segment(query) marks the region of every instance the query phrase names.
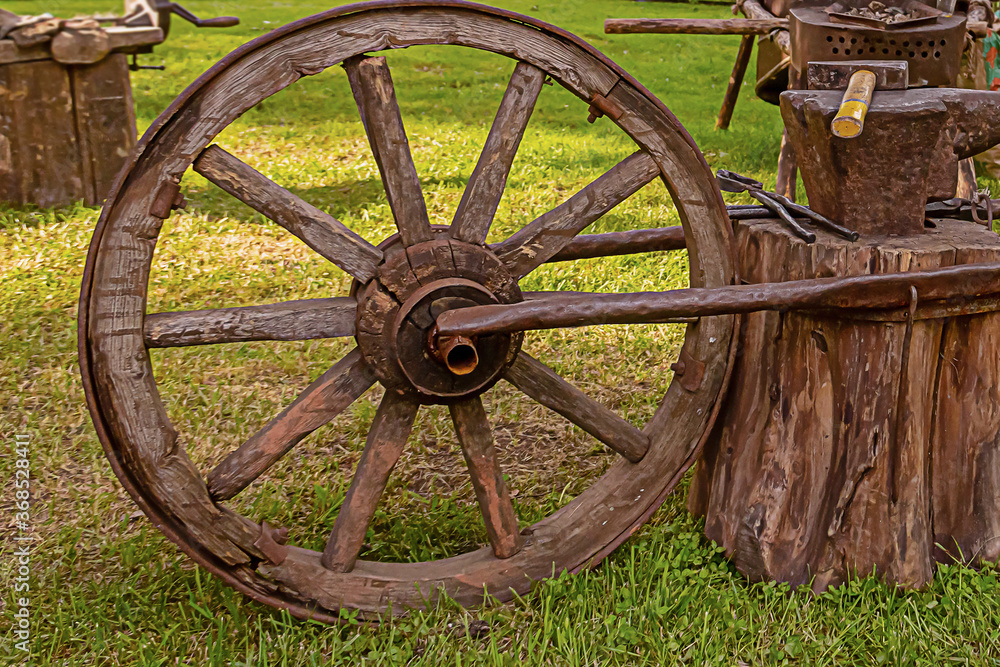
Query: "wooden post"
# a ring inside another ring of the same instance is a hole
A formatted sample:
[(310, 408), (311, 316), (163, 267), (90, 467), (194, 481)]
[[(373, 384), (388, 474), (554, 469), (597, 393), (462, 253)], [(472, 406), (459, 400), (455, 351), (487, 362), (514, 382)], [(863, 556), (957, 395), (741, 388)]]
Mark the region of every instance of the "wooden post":
[(76, 132), (70, 75), (67, 68), (52, 61), (37, 61), (0, 66), (0, 200), (17, 204), (32, 203), (45, 207), (60, 205), (84, 198), (85, 192), (80, 168), (79, 145)]
[(796, 194), (797, 172), (797, 163), (794, 150), (788, 136), (787, 128), (782, 135), (777, 169), (775, 193), (776, 192), (795, 202)]
[(770, 18), (730, 19), (606, 19), (605, 24), (605, 34), (687, 34), (710, 35), (765, 35), (777, 30), (788, 30), (788, 19), (771, 17)]
[(732, 72), (716, 125), (716, 130), (724, 130), (728, 129), (752, 52), (754, 39), (753, 35), (744, 35), (741, 40)]
[[(920, 587), (931, 579), (935, 564), (961, 557), (967, 562), (996, 561), (1000, 554), (1000, 394), (1000, 355), (1000, 312), (944, 318), (915, 304), (912, 317), (898, 312), (872, 316), (800, 312), (751, 314), (745, 318), (730, 392), (692, 484), (688, 508), (706, 518), (706, 534), (724, 547), (739, 569), (752, 578), (811, 584), (817, 592), (857, 574), (872, 573), (903, 586)], [(752, 283), (916, 270), (1000, 259), (1000, 237), (971, 222), (940, 220), (923, 235), (863, 239), (855, 244), (821, 232), (814, 245), (807, 245), (773, 221), (741, 221), (736, 228), (741, 277)]]

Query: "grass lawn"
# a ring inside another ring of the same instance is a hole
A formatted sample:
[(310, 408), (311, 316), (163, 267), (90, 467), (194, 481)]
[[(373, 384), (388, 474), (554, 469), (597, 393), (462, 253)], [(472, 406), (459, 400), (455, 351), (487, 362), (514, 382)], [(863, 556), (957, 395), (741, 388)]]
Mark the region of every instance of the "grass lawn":
[[(449, 603), (377, 626), (330, 627), (300, 621), (251, 601), (200, 570), (139, 513), (110, 470), (87, 413), (76, 360), (76, 307), (85, 254), (100, 209), (76, 206), (58, 210), (0, 207), (0, 436), (5, 444), (0, 509), (13, 517), (14, 433), (30, 433), (34, 543), (31, 570), (31, 664), (403, 665), (498, 664), (604, 665), (919, 664), (1000, 665), (1000, 587), (997, 570), (942, 566), (929, 590), (907, 593), (865, 578), (818, 596), (774, 584), (747, 583), (685, 510), (685, 482), (636, 535), (593, 571), (543, 582), (523, 600), (467, 611)], [(735, 37), (605, 36), (602, 21), (611, 16), (728, 16), (727, 7), (581, 0), (504, 0), (500, 5), (559, 25), (585, 38), (627, 69), (670, 107), (715, 167), (729, 168), (773, 184), (781, 124), (777, 109), (754, 98), (748, 84), (728, 133), (712, 130), (739, 39)], [(150, 284), (149, 311), (226, 307), (344, 294), (347, 276), (278, 227), (189, 171), (182, 185), (190, 206), (163, 226)], [(218, 138), (220, 145), (376, 243), (392, 232), (392, 217), (342, 69), (335, 68), (298, 83), (247, 113)], [(192, 459), (205, 471), (260, 427), (347, 350), (349, 341), (332, 340), (156, 350), (152, 360), (168, 411)], [(423, 48), (388, 55), (432, 223), (449, 223), (509, 77), (511, 61), (461, 49)], [(421, 561), (469, 551), (487, 540), (446, 410), (427, 409), (421, 415), (369, 532), (364, 559)], [(546, 88), (530, 123), (489, 240), (500, 240), (592, 180), (630, 153), (630, 142), (609, 122), (586, 123), (586, 107), (560, 88)], [(578, 494), (614, 460), (594, 438), (500, 384), (485, 399), (522, 524), (537, 521)], [(531, 334), (524, 345), (566, 377), (637, 425), (646, 422), (660, 401), (684, 331), (678, 325), (607, 327)], [(341, 502), (379, 399), (374, 389), (341, 417), (315, 433), (232, 504), (242, 512), (291, 529), (296, 544), (321, 550)], [(331, 7), (314, 1), (245, 3), (188, 0), (183, 4), (200, 16), (239, 15), (239, 28), (200, 31), (176, 20), (169, 40), (146, 62), (168, 68), (132, 74), (141, 131), (199, 74), (235, 47), (282, 24)], [(521, 283), (526, 290), (638, 291), (686, 286), (686, 258), (679, 253), (549, 264)], [(655, 182), (596, 223), (593, 232), (677, 224), (676, 213), (663, 186)], [(5, 517), (0, 560), (0, 655), (27, 664), (12, 637), (15, 525)], [(122, 9), (116, 0), (12, 1), (3, 7), (23, 14), (49, 10), (60, 16)]]

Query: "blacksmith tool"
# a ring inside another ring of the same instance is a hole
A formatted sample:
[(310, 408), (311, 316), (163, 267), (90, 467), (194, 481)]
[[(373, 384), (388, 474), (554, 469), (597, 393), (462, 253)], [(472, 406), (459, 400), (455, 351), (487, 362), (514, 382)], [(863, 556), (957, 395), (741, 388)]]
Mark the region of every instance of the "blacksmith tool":
[(721, 190), (735, 193), (746, 192), (785, 222), (797, 235), (808, 243), (815, 242), (815, 234), (804, 228), (789, 212), (792, 211), (849, 240), (855, 241), (859, 238), (859, 234), (838, 224), (826, 217), (779, 194), (763, 190), (763, 184), (751, 178), (726, 170), (719, 170), (715, 176)]
[(810, 90), (844, 90), (840, 107), (830, 126), (832, 135), (846, 139), (855, 138), (861, 135), (874, 91), (878, 90), (905, 90), (909, 83), (909, 70), (907, 61), (873, 61), (809, 62), (806, 81)]

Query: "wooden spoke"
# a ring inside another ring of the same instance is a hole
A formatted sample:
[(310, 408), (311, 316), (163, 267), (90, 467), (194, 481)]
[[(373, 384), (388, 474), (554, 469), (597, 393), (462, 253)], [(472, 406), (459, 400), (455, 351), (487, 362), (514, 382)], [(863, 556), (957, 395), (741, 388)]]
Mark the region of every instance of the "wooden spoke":
[(557, 253), (549, 258), (548, 262), (557, 262), (591, 258), (685, 249), (686, 243), (682, 226), (663, 228), (640, 229), (618, 232), (577, 236)]
[(352, 570), (363, 543), (368, 528), (391, 472), (399, 459), (411, 430), (419, 406), (416, 402), (388, 392), (383, 397), (368, 435), (366, 445), (320, 561), (327, 569), (338, 572), (347, 572)]
[(494, 554), (497, 558), (507, 558), (517, 553), (524, 542), (519, 533), (517, 518), (498, 463), (491, 427), (480, 399), (476, 397), (450, 406), (451, 415), (469, 471)]
[(392, 212), (403, 243), (407, 246), (433, 239), (425, 202), (401, 117), (390, 72), (385, 57), (357, 57), (346, 60), (344, 64), (369, 142), (378, 166)]
[(641, 461), (649, 446), (649, 438), (634, 426), (566, 381), (546, 365), (521, 350), (514, 364), (506, 371), (505, 378), (520, 390), (538, 402), (563, 416), (632, 462)]
[(293, 234), (321, 255), (363, 283), (371, 279), (382, 257), (381, 252), (336, 219), (283, 188), (215, 144), (204, 150), (193, 164), (194, 170), (228, 193), (239, 199)]
[(514, 277), (520, 279), (555, 255), (581, 231), (654, 179), (660, 172), (654, 160), (645, 151), (638, 151), (621, 162), (559, 206), (536, 219), (504, 241), (491, 247)]
[(248, 485), (306, 436), (335, 417), (367, 391), (376, 379), (363, 360), (360, 351), (355, 348), (308, 387), (289, 406), (218, 465), (207, 478), (208, 490), (217, 501), (231, 498)]
[(519, 62), (515, 68), (478, 162), (471, 176), (455, 215), (451, 228), (451, 237), (471, 243), (484, 243), (504, 191), (511, 166), (546, 76), (544, 72), (524, 62)]
[(257, 306), (157, 313), (145, 316), (143, 332), (147, 348), (179, 347), (223, 343), (276, 340), (287, 341), (354, 336), (357, 301), (349, 297), (300, 300)]

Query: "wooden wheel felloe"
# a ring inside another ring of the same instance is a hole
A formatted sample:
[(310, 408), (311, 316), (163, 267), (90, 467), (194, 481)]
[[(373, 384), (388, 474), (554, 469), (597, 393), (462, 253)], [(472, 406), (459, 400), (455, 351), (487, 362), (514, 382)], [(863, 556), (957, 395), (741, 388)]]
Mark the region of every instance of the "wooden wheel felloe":
[[(374, 2), (340, 8), (287, 26), (246, 45), (221, 61), (171, 105), (145, 136), (134, 160), (105, 206), (88, 257), (80, 308), (80, 361), (92, 416), (116, 475), (158, 527), (197, 561), (241, 591), (303, 617), (334, 621), (340, 608), (358, 609), (365, 617), (422, 605), (443, 591), (462, 604), (478, 604), (486, 592), (503, 600), (554, 572), (586, 568), (606, 556), (654, 511), (692, 461), (715, 414), (728, 374), (734, 317), (706, 317), (689, 324), (681, 357), (693, 370), (670, 385), (653, 419), (639, 430), (521, 349), (523, 334), (518, 331), (472, 338), (440, 337), (435, 320), (450, 309), (554, 298), (552, 294), (522, 293), (517, 282), (545, 262), (563, 256), (592, 256), (600, 242), (567, 250), (575, 235), (648, 183), (662, 176), (679, 212), (690, 259), (692, 287), (719, 287), (732, 283), (731, 229), (711, 173), (692, 141), (665, 107), (613, 63), (574, 37), (530, 18), (466, 3)], [(270, 305), (147, 314), (146, 288), (158, 235), (189, 166), (281, 226), (355, 279), (351, 295)], [(296, 81), (338, 64), (345, 66), (399, 233), (376, 246), (211, 142), (242, 112)], [(358, 345), (210, 472), (198, 471), (180, 444), (158, 393), (148, 350), (157, 347), (352, 336)], [(387, 58), (378, 51), (432, 44), (460, 45), (511, 57), (514, 71), (482, 152), (449, 228), (431, 226), (399, 112)], [(386, 563), (358, 560), (365, 532), (422, 404), (448, 405), (491, 546), (447, 559), (423, 563)], [(484, 245), (522, 135), (546, 79), (556, 82), (617, 124), (636, 144), (636, 152), (579, 192), (497, 245)], [(323, 553), (283, 544), (295, 537), (228, 510), (226, 503), (316, 429), (334, 418), (377, 383), (386, 388), (349, 489)], [(622, 456), (619, 461), (570, 503), (530, 527), (520, 526), (499, 463), (489, 419), (480, 396), (501, 379), (571, 421)]]

